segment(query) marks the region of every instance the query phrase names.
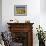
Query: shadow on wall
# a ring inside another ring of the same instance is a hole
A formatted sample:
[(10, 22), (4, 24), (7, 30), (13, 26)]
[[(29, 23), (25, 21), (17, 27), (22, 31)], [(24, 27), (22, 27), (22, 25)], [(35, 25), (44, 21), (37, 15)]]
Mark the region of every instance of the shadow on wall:
[(0, 31), (2, 31), (2, 0), (0, 0)]
[(0, 15), (0, 32), (2, 32), (2, 17)]

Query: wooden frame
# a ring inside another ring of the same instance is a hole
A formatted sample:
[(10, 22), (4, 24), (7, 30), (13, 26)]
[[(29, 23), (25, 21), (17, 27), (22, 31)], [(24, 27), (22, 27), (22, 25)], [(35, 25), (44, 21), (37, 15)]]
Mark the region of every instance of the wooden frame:
[[(22, 43), (23, 43), (23, 46), (33, 46), (33, 30), (32, 29), (34, 28), (32, 27), (33, 23), (6, 23), (11, 27), (9, 27), (9, 30), (12, 33), (12, 39), (14, 39), (13, 41), (16, 41), (15, 38), (17, 38), (17, 41), (19, 41), (20, 40), (20, 41), (22, 40), (23, 42)], [(20, 38), (22, 36), (22, 38), (24, 38), (23, 40), (21, 39), (21, 40), (20, 39), (18, 40), (18, 38)], [(22, 35), (22, 32), (24, 35)], [(18, 32), (20, 32), (19, 34)], [(17, 35), (16, 33), (18, 33)], [(26, 33), (26, 34), (25, 34)], [(13, 34), (14, 34), (14, 35)], [(23, 40), (24, 40), (24, 41)], [(20, 42), (19, 43), (20, 43)]]
[(27, 5), (14, 5), (14, 16), (26, 16), (27, 14)]

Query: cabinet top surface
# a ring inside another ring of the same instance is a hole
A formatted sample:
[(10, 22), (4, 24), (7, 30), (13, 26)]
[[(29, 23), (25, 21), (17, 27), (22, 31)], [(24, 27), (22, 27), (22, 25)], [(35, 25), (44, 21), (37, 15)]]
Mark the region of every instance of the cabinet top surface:
[(21, 25), (25, 24), (29, 24), (33, 25), (35, 23), (6, 23), (9, 25), (20, 24), (18, 25), (23, 24)]

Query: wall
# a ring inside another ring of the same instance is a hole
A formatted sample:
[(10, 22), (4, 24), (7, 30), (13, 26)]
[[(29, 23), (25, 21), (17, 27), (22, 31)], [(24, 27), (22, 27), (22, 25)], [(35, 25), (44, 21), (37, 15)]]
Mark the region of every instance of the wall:
[(2, 0), (0, 0), (0, 31), (2, 31)]
[(43, 28), (44, 31), (46, 31), (46, 20), (45, 22), (46, 18), (46, 0), (40, 0), (40, 23)]
[[(37, 28), (40, 23), (41, 25), (41, 26), (46, 29), (46, 28), (45, 28), (46, 26), (45, 26), (46, 22), (45, 23), (46, 15), (45, 17), (46, 14), (43, 13), (41, 8), (43, 8), (42, 4), (43, 4), (42, 0), (41, 1), (39, 0), (2, 0), (2, 19), (3, 31), (7, 31), (8, 29), (8, 27), (7, 22), (11, 19), (16, 19), (20, 21), (18, 22), (26, 22), (24, 21), (28, 19), (28, 21), (29, 19), (31, 23), (34, 23), (33, 28), (33, 37), (34, 35), (33, 40), (33, 44), (34, 46), (38, 46), (38, 40), (36, 36), (36, 26)], [(27, 5), (27, 16), (14, 16), (14, 5)]]
[[(29, 1), (31, 0), (24, 1), (26, 0), (21, 1), (23, 0), (18, 1), (12, 0), (3, 0), (2, 3), (2, 22), (4, 27), (8, 21), (11, 19), (15, 19), (19, 20), (19, 22), (24, 22), (25, 20), (25, 18), (30, 20), (30, 21), (35, 23), (39, 23), (39, 19), (40, 9), (40, 0), (34, 0), (36, 1), (33, 0)], [(27, 5), (27, 16), (14, 16), (14, 5), (18, 4), (16, 5), (20, 4), (21, 6), (22, 4)], [(6, 30), (5, 26), (4, 28)], [(20, 19), (18, 19), (18, 18), (19, 18)], [(23, 18), (23, 19), (22, 20), (22, 18)], [(38, 20), (38, 21), (37, 22), (37, 20)]]
[(46, 13), (46, 0), (40, 0), (40, 8), (42, 13)]

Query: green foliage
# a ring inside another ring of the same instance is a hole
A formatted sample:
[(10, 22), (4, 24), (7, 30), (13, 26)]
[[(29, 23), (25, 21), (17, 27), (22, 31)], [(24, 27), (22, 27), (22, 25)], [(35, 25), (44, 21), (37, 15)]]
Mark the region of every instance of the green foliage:
[(42, 27), (41, 28), (39, 24), (39, 28), (35, 28), (37, 29), (37, 33), (36, 36), (38, 36), (38, 40), (43, 40), (44, 42), (45, 38), (45, 37)]

